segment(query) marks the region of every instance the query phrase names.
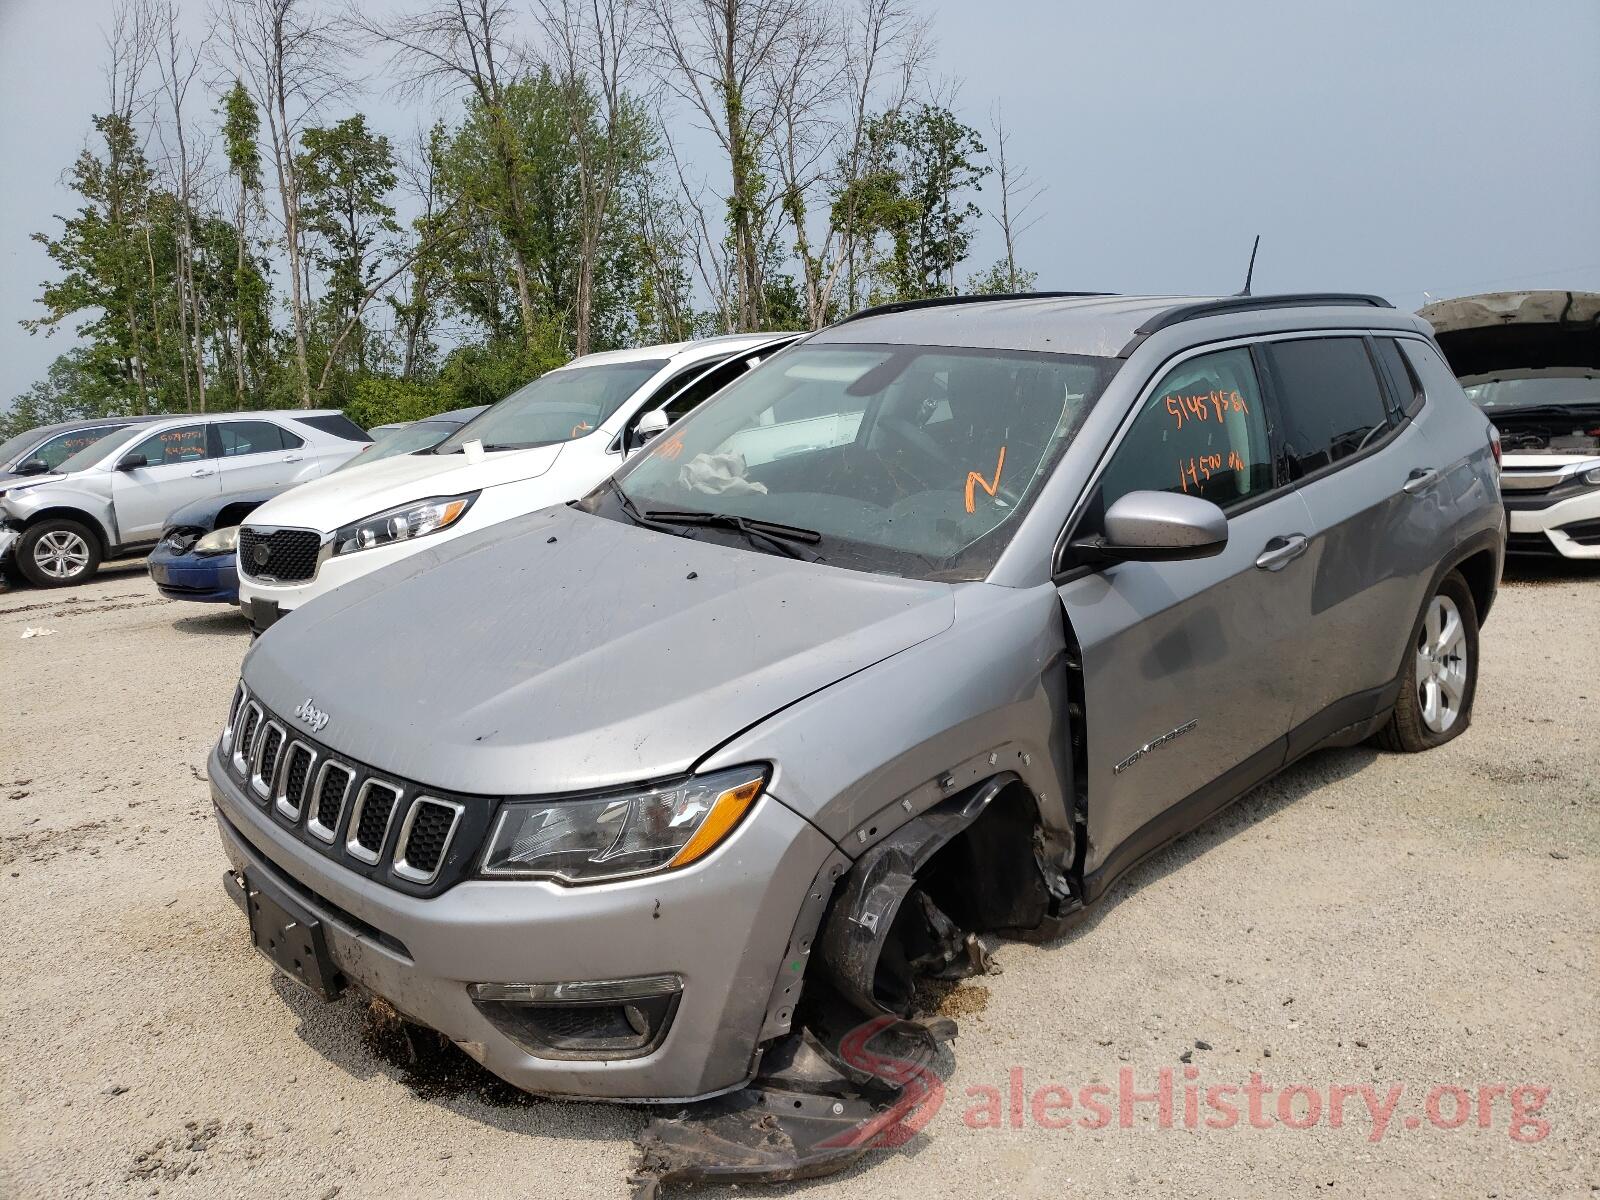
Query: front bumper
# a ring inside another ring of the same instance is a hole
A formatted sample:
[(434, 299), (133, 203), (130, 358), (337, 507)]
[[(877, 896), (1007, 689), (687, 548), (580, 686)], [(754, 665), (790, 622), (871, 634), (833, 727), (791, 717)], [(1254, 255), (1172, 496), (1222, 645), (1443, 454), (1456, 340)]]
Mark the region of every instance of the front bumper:
[[(247, 798), (212, 750), (207, 768), (224, 848), (234, 868), (287, 889), (324, 924), (331, 958), (342, 973), (414, 1020), (441, 1032), (496, 1075), (523, 1090), (546, 1096), (665, 1102), (705, 1097), (738, 1087), (750, 1078), (758, 1062), (758, 1039), (801, 903), (832, 845), (818, 831), (768, 794), (727, 842), (699, 863), (669, 874), (573, 889), (539, 881), (467, 880), (430, 899), (407, 895), (356, 874), (301, 844), (267, 810)], [(671, 1025), (657, 1049), (638, 1058), (574, 1060), (536, 1057), (503, 1034), (469, 999), (472, 983), (526, 984), (631, 978), (668, 973), (682, 977), (684, 989)]]
[(1571, 496), (1541, 505), (1541, 497), (1519, 495), (1516, 491), (1505, 492), (1508, 514), (1508, 553), (1555, 554), (1574, 559), (1600, 559), (1600, 488), (1589, 488)]
[(169, 553), (158, 547), (147, 559), (148, 572), (161, 594), (169, 598), (202, 602), (235, 603), (238, 597), (238, 582), (235, 554), (200, 555), (192, 553), (179, 555)]
[(0, 563), (4, 563), (13, 551), (15, 544), (21, 536), (21, 531), (8, 525), (0, 526)]

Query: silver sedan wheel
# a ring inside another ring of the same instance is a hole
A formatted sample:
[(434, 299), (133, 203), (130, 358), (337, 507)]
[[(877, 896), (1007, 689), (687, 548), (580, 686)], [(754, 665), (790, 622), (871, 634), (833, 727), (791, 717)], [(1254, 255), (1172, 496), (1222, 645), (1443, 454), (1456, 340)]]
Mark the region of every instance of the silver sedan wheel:
[(1439, 594), (1430, 602), (1417, 645), (1416, 683), (1422, 721), (1431, 732), (1441, 734), (1449, 731), (1460, 717), (1466, 694), (1469, 666), (1465, 627), (1455, 601), (1449, 595)]
[(89, 546), (82, 536), (69, 530), (55, 530), (41, 536), (34, 546), (33, 555), (35, 563), (43, 573), (57, 580), (69, 580), (81, 573), (87, 566), (90, 556)]

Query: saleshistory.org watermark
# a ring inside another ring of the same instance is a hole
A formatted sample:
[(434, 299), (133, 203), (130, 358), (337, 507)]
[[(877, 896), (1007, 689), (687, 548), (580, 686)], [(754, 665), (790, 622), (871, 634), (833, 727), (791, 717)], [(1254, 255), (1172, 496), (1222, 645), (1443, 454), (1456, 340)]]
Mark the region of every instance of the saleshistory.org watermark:
[[(1503, 1129), (1512, 1142), (1529, 1145), (1544, 1141), (1552, 1131), (1550, 1121), (1541, 1114), (1552, 1089), (1542, 1084), (1483, 1083), (1472, 1086), (1445, 1084), (1415, 1090), (1404, 1084), (1272, 1084), (1254, 1070), (1244, 1082), (1200, 1082), (1200, 1068), (1191, 1064), (1178, 1070), (1166, 1065), (1141, 1079), (1132, 1067), (1120, 1068), (1116, 1085), (1095, 1081), (1075, 1088), (1063, 1082), (1030, 1080), (1024, 1067), (1011, 1067), (1004, 1083), (965, 1086), (961, 1121), (974, 1130), (1088, 1130), (1149, 1128), (1209, 1131), (1332, 1128), (1364, 1132), (1366, 1141), (1376, 1143), (1399, 1130)], [(854, 1029), (840, 1048), (848, 1062), (902, 1089), (896, 1104), (836, 1139), (839, 1144), (899, 1145), (930, 1123), (946, 1102), (946, 1083), (930, 1068), (872, 1049), (873, 1039), (891, 1022), (883, 1018)]]

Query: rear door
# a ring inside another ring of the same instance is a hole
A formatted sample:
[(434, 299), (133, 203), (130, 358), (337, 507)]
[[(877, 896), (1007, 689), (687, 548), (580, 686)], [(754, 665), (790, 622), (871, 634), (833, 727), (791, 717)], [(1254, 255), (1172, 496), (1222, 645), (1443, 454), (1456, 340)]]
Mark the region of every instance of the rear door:
[(1386, 697), (1376, 694), (1395, 679), (1438, 554), (1438, 532), (1448, 516), (1440, 466), (1422, 429), (1404, 411), (1409, 402), (1393, 395), (1380, 381), (1373, 340), (1358, 334), (1273, 339), (1262, 347), (1268, 387), (1281, 414), (1285, 463), (1290, 478), (1312, 515), (1313, 541), (1306, 562), (1312, 574), (1311, 627), (1304, 649), (1302, 686), (1294, 721), (1299, 730), (1293, 752), (1341, 728), (1374, 715)]
[(1214, 558), (1162, 563), (1127, 562), (1095, 569), (1067, 564), (1059, 588), (1082, 657), (1089, 826), (1087, 871), (1123, 865), (1282, 765), (1309, 619), (1311, 572), (1305, 557), (1311, 516), (1296, 491), (1284, 483), (1275, 453), (1271, 417), (1248, 345), (1194, 353), (1165, 368), (1109, 457), (1071, 538), (1103, 532), (1103, 513), (1118, 497), (1135, 490), (1179, 491), (1215, 501), (1228, 516), (1229, 544)]
[(208, 443), (208, 422), (196, 422), (153, 433), (128, 448), (121, 457), (143, 455), (147, 465), (113, 472), (112, 494), (119, 541), (125, 545), (157, 540), (168, 515), (183, 505), (220, 495), (219, 471)]
[(304, 458), (304, 439), (268, 420), (221, 420), (213, 423), (213, 452), (218, 461), (221, 474), (221, 490), (224, 495), (283, 487), (293, 482)]

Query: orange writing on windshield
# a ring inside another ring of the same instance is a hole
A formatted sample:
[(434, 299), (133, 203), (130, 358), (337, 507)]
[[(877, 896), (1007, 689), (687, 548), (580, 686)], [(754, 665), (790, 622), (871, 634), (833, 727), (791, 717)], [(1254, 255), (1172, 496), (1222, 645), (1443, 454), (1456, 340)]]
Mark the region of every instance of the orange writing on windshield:
[(965, 509), (968, 514), (975, 513), (975, 504), (974, 485), (979, 486), (992, 497), (996, 495), (1006, 455), (1006, 448), (1001, 446), (993, 480), (988, 482), (979, 471), (969, 471), (965, 486)]
[(674, 434), (656, 445), (653, 451), (662, 457), (675, 460), (682, 453), (684, 446), (681, 434)]
[(1243, 472), (1247, 465), (1238, 453), (1230, 450), (1225, 457), (1220, 453), (1211, 453), (1191, 456), (1186, 460), (1180, 460), (1178, 466), (1181, 487), (1184, 493), (1189, 493), (1191, 482), (1198, 489), (1215, 474), (1224, 470), (1224, 461), (1229, 472)]

